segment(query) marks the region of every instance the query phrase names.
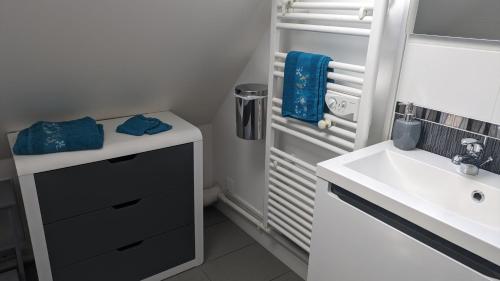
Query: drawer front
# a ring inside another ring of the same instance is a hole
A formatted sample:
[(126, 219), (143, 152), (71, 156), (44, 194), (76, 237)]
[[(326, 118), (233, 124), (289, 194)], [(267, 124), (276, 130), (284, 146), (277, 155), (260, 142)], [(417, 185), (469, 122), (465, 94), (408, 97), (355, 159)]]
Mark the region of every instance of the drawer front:
[(185, 189), (169, 190), (163, 193), (159, 193), (148, 197), (127, 202), (91, 213), (59, 221), (44, 226), (50, 261), (53, 268), (60, 268), (107, 252), (133, 242), (167, 232), (180, 227), (194, 224), (194, 191), (191, 187)]
[(53, 270), (54, 281), (108, 281), (112, 280), (129, 281), (136, 281), (141, 280), (192, 260), (195, 258), (194, 226), (188, 226), (144, 241), (140, 241), (123, 247), (103, 255), (77, 263), (67, 267)]
[(35, 179), (42, 217), (44, 224), (67, 218), (140, 198), (166, 189), (193, 188), (193, 145), (191, 143), (173, 147), (83, 165), (35, 174)]

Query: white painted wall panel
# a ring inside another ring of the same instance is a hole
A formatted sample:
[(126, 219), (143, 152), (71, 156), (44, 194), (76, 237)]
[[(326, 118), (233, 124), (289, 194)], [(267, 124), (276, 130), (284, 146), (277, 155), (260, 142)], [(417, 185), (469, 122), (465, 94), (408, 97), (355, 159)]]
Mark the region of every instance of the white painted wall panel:
[(492, 123), (496, 124), (500, 124), (500, 88), (498, 93), (497, 98), (495, 105), (494, 113), (493, 114)]
[(419, 105), (480, 120), (489, 121), (493, 119), (494, 108), (500, 88), (500, 48), (489, 45), (462, 43), (458, 40), (415, 38), (409, 38), (405, 51), (398, 93), (399, 100), (407, 102), (411, 101)]
[[(229, 192), (258, 212), (262, 212), (263, 208), (264, 192), (264, 175), (265, 141), (251, 141), (239, 139), (236, 135), (235, 118), (235, 102), (232, 88), (228, 93), (226, 90), (226, 97), (220, 107), (213, 121), (214, 149), (214, 181), (224, 188), (229, 188)], [(267, 84), (267, 80), (269, 52), (269, 32), (262, 36), (258, 47), (255, 51), (251, 59), (234, 85), (251, 82)], [(229, 178), (235, 181), (233, 186), (227, 186), (225, 180)], [(270, 7), (268, 16), (270, 17)]]

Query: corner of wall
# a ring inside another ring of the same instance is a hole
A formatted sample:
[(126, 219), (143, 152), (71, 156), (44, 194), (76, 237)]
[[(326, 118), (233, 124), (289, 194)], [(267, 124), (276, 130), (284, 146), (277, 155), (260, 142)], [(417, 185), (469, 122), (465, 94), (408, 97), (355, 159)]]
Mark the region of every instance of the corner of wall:
[(269, 27), (261, 38), (258, 46), (237, 80), (229, 91), (219, 108), (212, 121), (214, 138), (213, 141), (213, 172), (214, 174), (213, 181), (228, 191), (235, 194), (241, 200), (246, 204), (251, 206), (258, 211), (262, 211), (263, 207), (264, 189), (264, 175), (265, 141), (248, 141), (237, 138), (235, 131), (235, 119), (233, 89), (236, 84), (243, 83), (262, 83), (267, 84), (268, 74), (269, 48)]
[(373, 118), (374, 122), (370, 131), (369, 144), (374, 144), (389, 138), (390, 131), (393, 114), (392, 113), (395, 106), (399, 75), (401, 68), (406, 40), (408, 15), (410, 4), (410, 0), (393, 1), (387, 19), (384, 31), (384, 42), (382, 47), (381, 56), (374, 103)]
[(209, 188), (214, 185), (213, 178), (213, 127), (211, 123), (209, 124), (204, 124), (196, 126), (200, 129), (203, 137), (203, 184), (204, 188)]

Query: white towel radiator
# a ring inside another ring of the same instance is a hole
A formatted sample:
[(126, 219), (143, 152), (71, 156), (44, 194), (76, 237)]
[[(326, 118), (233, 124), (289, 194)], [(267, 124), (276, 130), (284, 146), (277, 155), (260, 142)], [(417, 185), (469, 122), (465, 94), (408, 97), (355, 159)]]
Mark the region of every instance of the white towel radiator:
[[(271, 36), (271, 55), (270, 64), (268, 114), (266, 153), (266, 209), (264, 213), (264, 226), (280, 233), (295, 243), (305, 251), (309, 253), (315, 200), (316, 172), (315, 163), (310, 163), (293, 155), (279, 147), (278, 136), (284, 134), (300, 139), (311, 145), (320, 147), (329, 151), (336, 155), (341, 155), (366, 146), (372, 117), (372, 102), (376, 84), (379, 61), (379, 55), (383, 31), (389, 0), (374, 0), (367, 2), (341, 2), (337, 1), (319, 2), (283, 1), (273, 0)], [(282, 102), (280, 88), (282, 81), (286, 55), (280, 47), (280, 34), (282, 30), (290, 30), (336, 34), (344, 36), (360, 36), (369, 37), (365, 65), (358, 65), (347, 62), (334, 61), (329, 64), (328, 78), (336, 82), (327, 84), (328, 93), (347, 95), (359, 101), (359, 110), (357, 122), (346, 120), (330, 114), (325, 114), (323, 118), (332, 122), (333, 126), (324, 129), (293, 119), (281, 117)]]

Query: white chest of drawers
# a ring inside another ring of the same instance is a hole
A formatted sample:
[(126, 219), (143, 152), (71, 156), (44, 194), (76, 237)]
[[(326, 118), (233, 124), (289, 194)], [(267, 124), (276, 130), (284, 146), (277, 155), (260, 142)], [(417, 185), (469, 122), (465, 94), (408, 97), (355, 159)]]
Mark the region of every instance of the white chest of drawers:
[[(104, 126), (105, 140), (103, 149), (32, 156), (14, 156), (39, 278), (40, 281), (161, 280), (198, 265), (203, 262), (202, 136), (197, 128), (168, 111), (149, 115), (172, 125), (174, 129), (157, 135), (137, 137), (116, 133), (115, 128), (128, 118), (122, 118), (99, 121)], [(9, 134), (9, 141), (12, 147), (17, 134)]]

